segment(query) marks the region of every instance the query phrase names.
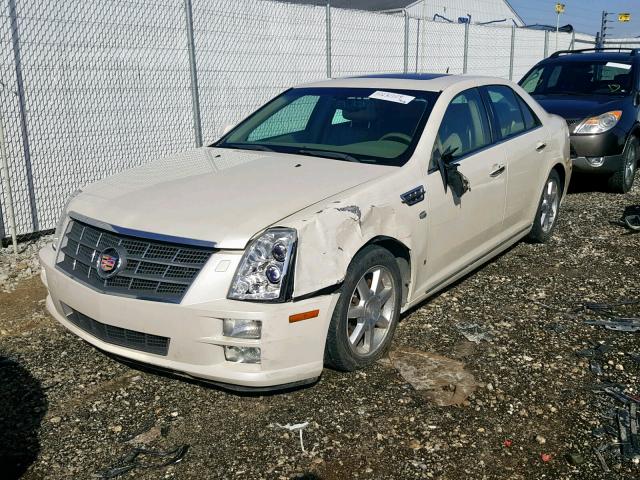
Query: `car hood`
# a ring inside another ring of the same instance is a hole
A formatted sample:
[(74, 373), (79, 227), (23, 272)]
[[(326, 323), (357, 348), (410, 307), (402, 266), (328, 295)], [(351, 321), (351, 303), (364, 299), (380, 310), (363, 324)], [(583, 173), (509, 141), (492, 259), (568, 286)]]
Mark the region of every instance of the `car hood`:
[(581, 119), (600, 114), (614, 110), (623, 110), (624, 98), (606, 96), (595, 96), (589, 95), (581, 96), (535, 95), (532, 97), (549, 113), (558, 115), (566, 119)]
[(277, 153), (208, 148), (198, 148), (120, 173), (83, 188), (83, 192), (70, 203), (69, 211), (115, 226), (152, 233), (212, 242), (219, 248), (242, 249), (256, 233), (298, 211), (326, 198), (395, 170), (396, 167), (372, 165), (322, 158)]

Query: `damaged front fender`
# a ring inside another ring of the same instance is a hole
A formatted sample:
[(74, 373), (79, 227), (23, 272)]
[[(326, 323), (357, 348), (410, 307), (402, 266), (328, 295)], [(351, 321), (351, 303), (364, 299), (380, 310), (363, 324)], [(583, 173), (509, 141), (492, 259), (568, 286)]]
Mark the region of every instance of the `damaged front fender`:
[(397, 239), (410, 248), (410, 229), (398, 218), (397, 207), (389, 204), (378, 205), (364, 202), (355, 203), (336, 201), (313, 213), (296, 220), (295, 228), (298, 232), (298, 250), (296, 260), (294, 288), (294, 298), (310, 294), (331, 286), (341, 283), (344, 279), (351, 260), (360, 249), (375, 237), (384, 236)]

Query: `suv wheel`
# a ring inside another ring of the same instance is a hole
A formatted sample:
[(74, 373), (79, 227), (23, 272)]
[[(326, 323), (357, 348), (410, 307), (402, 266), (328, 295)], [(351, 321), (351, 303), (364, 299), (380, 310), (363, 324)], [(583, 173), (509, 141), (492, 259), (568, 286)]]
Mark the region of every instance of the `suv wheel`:
[(558, 216), (560, 203), (562, 192), (560, 178), (556, 171), (552, 170), (549, 175), (544, 187), (532, 228), (527, 238), (530, 242), (537, 243), (546, 243), (552, 236), (555, 230)]
[(610, 177), (608, 183), (611, 190), (618, 193), (627, 193), (632, 187), (634, 180), (638, 159), (638, 141), (635, 137), (631, 137), (628, 142), (623, 155), (623, 163), (619, 170)]
[(356, 255), (348, 269), (329, 327), (325, 349), (325, 363), (329, 366), (340, 370), (351, 371), (370, 365), (381, 357), (389, 347), (399, 318), (401, 295), (401, 275), (394, 256), (388, 250), (375, 246), (368, 246)]

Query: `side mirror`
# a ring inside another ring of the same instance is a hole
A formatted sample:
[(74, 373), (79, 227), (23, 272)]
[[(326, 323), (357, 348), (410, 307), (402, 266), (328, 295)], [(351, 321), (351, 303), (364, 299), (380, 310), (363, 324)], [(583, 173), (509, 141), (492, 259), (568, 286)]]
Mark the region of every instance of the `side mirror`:
[(634, 92), (634, 106), (636, 106), (640, 105), (640, 90), (639, 92), (638, 90)]
[(433, 154), (434, 159), (438, 166), (446, 193), (449, 187), (458, 199), (463, 196), (470, 188), (468, 180), (462, 173), (458, 171), (458, 164), (452, 163), (453, 155), (458, 149), (458, 147), (453, 148), (448, 147), (441, 154), (439, 150), (435, 150)]
[(234, 125), (232, 124), (226, 124), (222, 132), (222, 136), (226, 135), (227, 133), (233, 129)]

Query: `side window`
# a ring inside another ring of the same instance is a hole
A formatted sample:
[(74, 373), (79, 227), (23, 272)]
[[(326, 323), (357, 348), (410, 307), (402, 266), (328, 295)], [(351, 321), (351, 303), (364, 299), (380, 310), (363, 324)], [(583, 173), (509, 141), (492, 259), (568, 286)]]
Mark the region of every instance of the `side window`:
[(524, 90), (530, 94), (534, 92), (542, 81), (542, 76), (543, 68), (539, 67), (532, 71), (522, 83), (521, 85)]
[(526, 130), (530, 130), (542, 124), (539, 119), (528, 104), (517, 94), (515, 94), (521, 109), (523, 116)]
[[(491, 143), (489, 124), (481, 97), (477, 89), (469, 89), (457, 95), (448, 106), (439, 129), (433, 151), (438, 150), (442, 153), (448, 149), (451, 153), (454, 160), (484, 147)], [(437, 166), (432, 163), (429, 168)]]
[(514, 92), (508, 86), (495, 85), (486, 87), (487, 92), (497, 120), (501, 138), (507, 138), (525, 131), (525, 123), (519, 103)]
[(256, 141), (280, 136), (302, 131), (306, 128), (312, 113), (319, 99), (319, 96), (306, 95), (297, 99), (276, 112), (257, 128), (250, 133), (247, 138), (248, 141)]

